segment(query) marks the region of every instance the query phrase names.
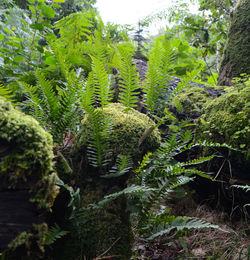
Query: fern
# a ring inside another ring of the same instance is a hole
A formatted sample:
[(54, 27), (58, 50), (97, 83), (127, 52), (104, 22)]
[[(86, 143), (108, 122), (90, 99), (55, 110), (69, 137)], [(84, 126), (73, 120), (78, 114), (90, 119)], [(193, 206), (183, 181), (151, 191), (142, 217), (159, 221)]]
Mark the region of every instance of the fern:
[(153, 191), (155, 189), (145, 186), (136, 185), (132, 185), (126, 188), (121, 191), (114, 193), (105, 196), (103, 200), (102, 200), (96, 204), (93, 204), (89, 205), (88, 209), (97, 209), (102, 208), (107, 204), (121, 196), (126, 195), (134, 195), (136, 194), (137, 196), (143, 194), (148, 193)]
[(48, 231), (48, 233), (47, 233), (45, 238), (44, 245), (49, 245), (53, 244), (56, 240), (61, 238), (69, 233), (69, 231), (62, 230), (56, 223), (55, 226), (51, 227)]
[(83, 90), (81, 96), (81, 105), (86, 112), (91, 112), (94, 106), (94, 77), (92, 72), (90, 72), (86, 81), (84, 82), (83, 86)]
[(187, 229), (200, 229), (207, 228), (211, 229), (211, 228), (219, 230), (223, 232), (228, 232), (217, 225), (214, 225), (205, 221), (204, 220), (190, 217), (176, 217), (170, 225), (160, 225), (158, 229), (161, 229), (155, 233), (148, 238), (149, 241), (154, 239), (158, 237), (169, 233), (174, 230), (181, 231)]
[[(72, 129), (75, 130), (79, 122), (80, 113), (79, 112), (80, 108), (78, 103), (80, 98), (82, 85), (76, 77), (74, 71), (65, 71), (67, 78), (66, 77), (67, 83), (65, 87), (61, 87), (55, 86), (53, 81), (47, 80), (42, 72), (37, 70), (36, 72), (37, 80), (37, 84), (34, 86), (28, 84), (24, 82), (19, 82), (22, 89), (28, 100), (24, 103), (24, 107), (29, 108), (29, 113), (35, 117), (44, 128), (52, 134), (55, 141), (60, 142), (66, 132)], [(65, 70), (67, 67), (65, 65)]]
[(93, 17), (93, 13), (87, 12), (80, 12), (76, 13), (73, 13), (68, 16), (63, 18), (59, 21), (55, 23), (55, 29), (59, 30), (61, 36), (60, 41), (66, 41), (71, 49), (79, 40), (90, 39), (91, 31), (90, 29), (93, 27), (93, 22), (91, 21)]
[(43, 97), (43, 101), (47, 109), (47, 111), (51, 111), (50, 112), (48, 115), (48, 120), (53, 120), (59, 118), (58, 116), (59, 110), (58, 111), (59, 106), (57, 97), (52, 85), (52, 82), (46, 79), (44, 75), (41, 71), (37, 70), (36, 73), (37, 78), (40, 91), (41, 91)]
[(174, 53), (170, 46), (171, 46), (170, 42), (166, 40), (162, 42), (161, 38), (158, 38), (155, 43), (149, 56), (148, 69), (146, 74), (146, 78), (144, 87), (145, 97), (146, 98), (145, 103), (147, 107), (151, 112), (155, 111), (159, 102), (159, 98), (165, 94), (166, 90), (167, 81), (169, 77), (168, 75), (170, 70), (172, 61), (173, 61)]
[(121, 45), (118, 47), (119, 53), (119, 58), (118, 69), (120, 73), (120, 78), (119, 85), (120, 91), (119, 96), (119, 100), (125, 107), (130, 108), (134, 108), (137, 106), (139, 90), (140, 87), (139, 82), (139, 77), (136, 66), (133, 63), (133, 59), (134, 49), (132, 45)]
[(102, 60), (98, 56), (96, 57), (92, 56), (92, 71), (94, 80), (95, 92), (96, 103), (101, 106), (105, 106), (106, 105), (110, 102), (111, 98), (111, 92), (110, 81), (109, 76), (106, 70), (105, 65)]
[(0, 96), (1, 96), (9, 100), (9, 101), (13, 101), (13, 97), (14, 97), (12, 92), (11, 90), (0, 83)]
[(248, 185), (233, 185), (230, 187), (238, 188), (244, 190), (245, 192), (249, 192), (250, 190), (250, 186)]
[(92, 118), (91, 119), (93, 124), (93, 131), (88, 146), (87, 153), (90, 164), (95, 167), (99, 167), (101, 168), (107, 165), (109, 161), (109, 159), (104, 157), (108, 157), (107, 150), (108, 145), (107, 140), (108, 134), (111, 128), (110, 121), (111, 120), (107, 117), (105, 118), (100, 110), (94, 109), (90, 110), (89, 109), (88, 116)]
[(100, 176), (103, 178), (110, 178), (119, 177), (129, 172), (132, 168), (132, 163), (133, 165), (131, 158), (126, 157), (128, 156), (121, 155), (119, 156), (118, 157), (116, 163), (109, 171), (107, 174)]

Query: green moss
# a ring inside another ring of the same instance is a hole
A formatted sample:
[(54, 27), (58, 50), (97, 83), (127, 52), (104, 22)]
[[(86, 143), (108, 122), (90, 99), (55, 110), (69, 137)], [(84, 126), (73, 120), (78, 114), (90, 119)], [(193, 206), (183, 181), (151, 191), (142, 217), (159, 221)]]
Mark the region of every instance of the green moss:
[[(56, 175), (53, 171), (53, 165), (52, 161), (53, 157), (52, 146), (52, 139), (50, 135), (42, 129), (38, 122), (31, 117), (24, 114), (16, 109), (8, 102), (4, 99), (0, 97), (0, 141), (7, 152), (0, 156), (0, 181), (7, 188), (11, 190), (19, 189), (30, 190), (30, 202), (35, 203), (37, 208), (37, 212), (46, 211), (50, 209), (58, 192), (58, 188), (55, 184)], [(29, 243), (30, 239), (35, 238), (41, 250), (45, 232), (37, 232), (41, 235), (35, 235), (29, 229), (28, 231), (20, 234), (10, 245), (10, 247)], [(46, 224), (42, 223), (39, 226), (46, 226)], [(34, 228), (38, 230), (38, 225)]]
[(250, 155), (250, 102), (250, 87), (246, 87), (240, 90), (233, 90), (217, 98), (207, 102), (204, 106), (204, 113), (202, 119), (203, 124), (197, 127), (196, 132), (196, 139), (208, 140), (213, 142), (226, 143), (236, 148), (239, 148), (243, 150), (248, 159)]
[[(144, 133), (147, 129), (155, 126), (155, 123), (147, 116), (133, 109), (128, 110), (122, 105), (118, 103), (113, 103), (102, 109), (101, 108), (97, 109), (102, 113), (103, 117), (110, 117), (111, 123), (111, 129), (108, 136), (109, 150), (111, 150), (114, 157), (115, 157), (119, 154), (125, 155), (129, 155), (133, 158), (134, 162), (138, 162), (146, 152), (154, 150), (159, 147), (160, 141), (160, 134), (157, 128), (153, 131), (143, 142), (139, 147), (138, 145), (139, 139)], [(81, 129), (75, 146), (75, 150), (86, 151), (92, 133), (93, 123), (90, 116), (85, 116), (82, 121)]]
[[(0, 159), (0, 178), (3, 178), (7, 179), (11, 188), (15, 188), (16, 184), (21, 181), (28, 182), (29, 179), (35, 179), (39, 182), (36, 188), (36, 194), (32, 197), (33, 201), (37, 201), (40, 207), (50, 207), (51, 203), (50, 204), (51, 185), (53, 186), (55, 175), (48, 175), (53, 172), (53, 166), (52, 161), (53, 157), (52, 146), (52, 137), (40, 126), (36, 120), (13, 108), (11, 104), (7, 102), (2, 98), (0, 98), (0, 139), (6, 142), (10, 147), (10, 153)], [(46, 189), (43, 192), (42, 189)], [(56, 195), (52, 195), (53, 198)]]
[[(202, 112), (202, 108), (205, 103), (210, 99), (209, 94), (204, 88), (200, 87), (192, 87), (188, 88), (184, 88), (176, 97), (177, 100), (181, 103), (183, 112), (188, 116), (191, 116), (195, 114), (196, 116), (200, 116)], [(174, 106), (174, 103), (171, 104)]]
[(46, 224), (44, 223), (40, 223), (42, 224), (35, 224), (33, 225), (34, 233), (22, 232), (9, 244), (9, 248), (11, 248), (11, 250), (14, 250), (23, 245), (25, 245), (26, 249), (31, 250), (33, 245), (34, 241), (36, 241), (36, 245), (43, 253), (44, 251), (44, 246), (43, 246), (45, 235), (47, 234), (48, 230), (48, 228)]
[(250, 0), (239, 0), (236, 7), (232, 18), (231, 25), (229, 30), (228, 37), (225, 47), (220, 67), (220, 70), (218, 82), (221, 85), (232, 85), (232, 77), (239, 77), (243, 73), (250, 74), (250, 50), (249, 46), (250, 38)]

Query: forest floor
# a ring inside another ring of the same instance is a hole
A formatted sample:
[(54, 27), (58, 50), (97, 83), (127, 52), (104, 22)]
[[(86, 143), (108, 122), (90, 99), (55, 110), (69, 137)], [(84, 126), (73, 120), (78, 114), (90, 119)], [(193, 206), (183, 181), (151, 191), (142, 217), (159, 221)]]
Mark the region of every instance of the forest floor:
[(204, 204), (197, 204), (190, 195), (186, 198), (182, 199), (178, 202), (174, 201), (171, 206), (173, 214), (178, 215), (194, 217), (199, 218), (213, 224), (220, 226), (225, 232), (215, 229), (201, 229), (184, 232), (180, 235), (172, 234), (161, 237), (150, 243), (144, 242), (137, 238), (133, 248), (134, 256), (130, 259), (139, 260), (144, 259), (167, 260), (179, 260), (192, 259), (203, 260), (208, 259), (213, 260), (217, 259), (226, 260), (250, 260), (250, 242), (249, 225), (247, 225), (245, 219), (235, 222), (236, 221), (231, 221), (228, 215), (211, 209)]

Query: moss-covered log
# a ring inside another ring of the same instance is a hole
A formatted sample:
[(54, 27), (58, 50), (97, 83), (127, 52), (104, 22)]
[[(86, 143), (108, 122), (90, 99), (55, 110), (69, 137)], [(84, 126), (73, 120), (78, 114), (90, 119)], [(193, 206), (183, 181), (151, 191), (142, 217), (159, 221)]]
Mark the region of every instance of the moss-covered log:
[[(45, 214), (51, 207), (58, 191), (55, 181), (56, 175), (53, 171), (52, 164), (53, 155), (52, 148), (52, 137), (40, 127), (37, 121), (30, 117), (13, 108), (11, 104), (2, 98), (0, 98), (0, 198), (0, 231), (0, 250), (7, 249), (8, 259), (34, 259), (34, 253), (43, 251), (43, 243), (47, 228), (45, 221)], [(22, 255), (18, 256), (20, 247), (22, 250)]]
[(233, 77), (239, 77), (243, 73), (250, 74), (250, 0), (239, 0), (233, 13), (231, 24), (228, 35), (228, 39), (225, 46), (220, 68), (219, 74), (218, 85), (232, 85), (232, 81)]

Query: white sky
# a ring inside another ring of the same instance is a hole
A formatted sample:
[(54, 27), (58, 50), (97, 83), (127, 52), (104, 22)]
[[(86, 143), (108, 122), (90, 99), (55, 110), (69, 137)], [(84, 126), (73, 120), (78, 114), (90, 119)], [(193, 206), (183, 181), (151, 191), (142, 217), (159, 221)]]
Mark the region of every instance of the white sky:
[[(138, 21), (144, 17), (153, 13), (156, 13), (157, 11), (161, 11), (171, 6), (175, 1), (171, 0), (97, 0), (96, 6), (102, 18), (105, 23), (109, 21), (114, 23), (121, 24), (128, 24), (137, 25)], [(158, 22), (156, 26), (151, 26), (150, 31), (151, 33), (156, 34), (159, 28), (164, 26), (164, 22)]]

